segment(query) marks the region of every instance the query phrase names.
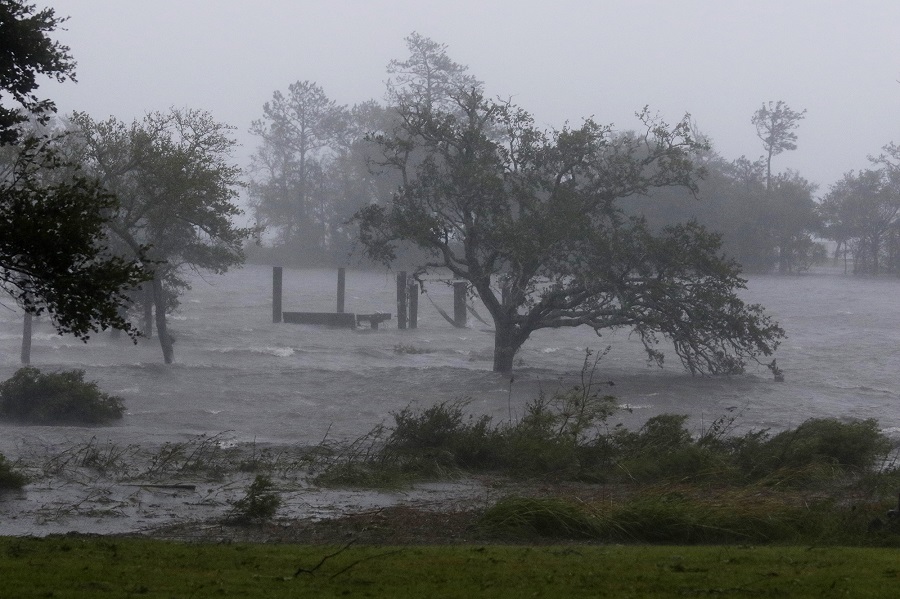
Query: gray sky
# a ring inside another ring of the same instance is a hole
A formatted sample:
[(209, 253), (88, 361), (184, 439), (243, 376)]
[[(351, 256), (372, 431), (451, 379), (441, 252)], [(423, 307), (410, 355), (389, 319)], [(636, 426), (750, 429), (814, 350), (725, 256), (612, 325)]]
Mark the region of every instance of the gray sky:
[(900, 5), (898, 0), (540, 0), (320, 0), (32, 0), (71, 18), (56, 38), (69, 46), (78, 64), (78, 84), (44, 83), (41, 93), (56, 100), (61, 113), (81, 110), (98, 119), (114, 116), (128, 122), (150, 111), (174, 107), (208, 109), (217, 119), (237, 127), (236, 136), (243, 146), (235, 161), (244, 166), (257, 141), (247, 130), (273, 92), (299, 80), (314, 80), (338, 103), (351, 105), (371, 98), (382, 100), (388, 60), (408, 57), (403, 38), (414, 31), (448, 45), (448, 54), (486, 84), (489, 94), (511, 98), (549, 128), (590, 116), (625, 130), (636, 125), (633, 113), (647, 104), (672, 123), (688, 112), (725, 158), (763, 155), (749, 117), (764, 101), (785, 100), (794, 110), (808, 109), (799, 131), (799, 149), (776, 157), (774, 169), (793, 168), (825, 190), (847, 170), (867, 167), (867, 157), (891, 141), (900, 142)]

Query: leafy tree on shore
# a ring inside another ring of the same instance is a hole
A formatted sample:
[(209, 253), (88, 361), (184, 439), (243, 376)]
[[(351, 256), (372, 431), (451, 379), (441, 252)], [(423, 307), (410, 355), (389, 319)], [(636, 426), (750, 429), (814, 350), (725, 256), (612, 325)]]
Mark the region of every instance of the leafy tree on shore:
[(85, 340), (92, 332), (111, 327), (134, 332), (120, 313), (128, 303), (127, 290), (145, 280), (147, 275), (140, 265), (143, 249), (139, 246), (132, 258), (122, 258), (111, 253), (104, 223), (117, 206), (117, 200), (94, 180), (65, 160), (59, 151), (59, 140), (41, 129), (56, 111), (52, 101), (37, 97), (37, 75), (47, 75), (60, 81), (73, 80), (75, 63), (66, 48), (48, 37), (63, 21), (51, 8), (37, 10), (35, 6), (13, 0), (0, 0), (0, 118), (0, 288), (7, 292), (30, 314), (49, 313), (59, 333), (72, 333)]
[(357, 213), (361, 240), (370, 256), (389, 263), (404, 244), (418, 246), (429, 254), (421, 270), (444, 269), (469, 282), (493, 318), (495, 329), (494, 371), (510, 372), (516, 353), (534, 331), (544, 328), (591, 326), (599, 335), (606, 329), (629, 328), (643, 340), (650, 358), (661, 364), (660, 337), (668, 338), (685, 367), (698, 374), (739, 372), (745, 360), (772, 353), (784, 332), (756, 305), (746, 305), (736, 294), (744, 286), (737, 265), (719, 257), (720, 240), (695, 223), (672, 225), (654, 233), (642, 218), (625, 215), (621, 202), (659, 187), (682, 186), (695, 191), (700, 172), (693, 158), (705, 146), (693, 138), (687, 118), (672, 127), (643, 111), (641, 131), (622, 133), (588, 119), (580, 126), (547, 133), (536, 128), (531, 115), (512, 104), (486, 100), (478, 89), (449, 91), (452, 109), (445, 110), (414, 94), (398, 95), (401, 126), (378, 137), (387, 163), (401, 171), (403, 183), (388, 206), (372, 205)]
[(232, 218), (242, 213), (235, 204), (240, 183), (238, 168), (230, 164), (230, 156), (235, 143), (230, 134), (232, 128), (218, 122), (203, 110), (172, 110), (166, 113), (153, 113), (128, 125), (114, 118), (99, 122), (82, 113), (73, 115), (70, 150), (87, 169), (98, 177), (104, 188), (120, 198), (120, 205), (107, 224), (118, 242), (119, 251), (131, 258), (140, 258), (153, 275), (146, 293), (145, 305), (154, 307), (155, 323), (165, 362), (170, 364), (174, 359), (173, 339), (167, 329), (166, 314), (177, 306), (177, 296), (189, 286), (184, 276), (186, 270), (204, 270), (219, 274), (243, 262), (243, 243), (254, 233), (254, 229), (235, 227)]
[(43, 75), (53, 78), (60, 82), (74, 80), (75, 63), (67, 47), (51, 39), (48, 35), (57, 29), (66, 19), (57, 17), (53, 8), (37, 9), (35, 5), (16, 0), (0, 0), (0, 83), (0, 98), (8, 94), (13, 104), (0, 104), (0, 144), (5, 145), (17, 142), (25, 132), (21, 127), (34, 118), (45, 125), (57, 110), (51, 100), (39, 98), (36, 93), (38, 76)]
[(884, 270), (897, 270), (897, 235), (900, 224), (900, 184), (886, 167), (850, 172), (832, 186), (818, 207), (824, 224), (823, 234), (844, 246), (846, 251), (852, 251), (854, 273), (878, 274)]

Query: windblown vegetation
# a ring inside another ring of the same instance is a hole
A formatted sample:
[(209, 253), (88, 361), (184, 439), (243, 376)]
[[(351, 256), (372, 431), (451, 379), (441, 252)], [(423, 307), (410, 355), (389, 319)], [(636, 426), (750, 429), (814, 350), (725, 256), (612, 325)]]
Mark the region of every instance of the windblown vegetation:
[(670, 543), (787, 543), (900, 545), (900, 511), (896, 500), (900, 482), (894, 443), (881, 432), (875, 420), (845, 421), (828, 418), (808, 420), (795, 428), (776, 433), (765, 430), (736, 433), (735, 416), (722, 417), (697, 434), (686, 427), (687, 416), (668, 414), (651, 417), (638, 431), (608, 424), (616, 408), (615, 398), (595, 392), (587, 369), (582, 385), (533, 400), (520, 420), (494, 422), (490, 417), (466, 415), (464, 401), (442, 403), (417, 411), (407, 408), (394, 414), (392, 427), (379, 426), (332, 458), (318, 477), (319, 484), (341, 486), (394, 486), (416, 481), (471, 476), (497, 477), (527, 482), (542, 489), (536, 493), (514, 492), (482, 512), (475, 529), (484, 538), (534, 542), (540, 539)]
[(0, 454), (0, 490), (17, 489), (21, 488), (27, 481), (26, 477), (13, 466), (6, 458), (3, 454)]
[(317, 480), (327, 484), (371, 484), (376, 480), (399, 482), (486, 473), (559, 481), (639, 484), (675, 483), (753, 485), (794, 489), (827, 486), (843, 480), (875, 480), (875, 476), (895, 473), (891, 441), (881, 433), (875, 419), (845, 422), (829, 418), (808, 420), (795, 428), (772, 435), (767, 429), (733, 436), (734, 418), (722, 417), (696, 436), (686, 426), (686, 415), (662, 414), (651, 418), (636, 432), (619, 425), (608, 427), (608, 420), (615, 410), (615, 399), (578, 387), (548, 396), (542, 394), (528, 405), (523, 419), (495, 423), (490, 417), (466, 415), (464, 401), (443, 402), (417, 412), (409, 407), (393, 414), (393, 427), (378, 426), (366, 436), (341, 449)]

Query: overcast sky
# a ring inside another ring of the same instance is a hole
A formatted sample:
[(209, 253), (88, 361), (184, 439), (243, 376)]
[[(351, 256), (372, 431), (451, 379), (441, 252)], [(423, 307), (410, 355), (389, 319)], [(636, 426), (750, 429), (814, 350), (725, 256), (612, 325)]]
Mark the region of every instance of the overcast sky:
[(489, 94), (511, 98), (549, 128), (590, 116), (623, 129), (635, 126), (634, 112), (647, 104), (672, 123), (688, 112), (725, 158), (763, 155), (749, 117), (766, 101), (784, 100), (792, 109), (808, 111), (798, 131), (799, 149), (776, 157), (774, 169), (793, 168), (825, 190), (847, 170), (867, 167), (867, 156), (900, 137), (900, 0), (497, 0), (31, 0), (71, 18), (55, 37), (69, 46), (76, 61), (78, 83), (44, 84), (41, 93), (56, 100), (61, 113), (81, 110), (100, 120), (111, 115), (128, 122), (150, 111), (173, 107), (207, 109), (219, 120), (237, 127), (236, 136), (244, 147), (234, 159), (244, 167), (257, 141), (247, 130), (273, 92), (301, 79), (315, 81), (337, 102), (350, 105), (370, 99), (383, 100), (386, 63), (408, 56), (403, 38), (414, 31), (448, 46), (448, 54), (486, 84)]

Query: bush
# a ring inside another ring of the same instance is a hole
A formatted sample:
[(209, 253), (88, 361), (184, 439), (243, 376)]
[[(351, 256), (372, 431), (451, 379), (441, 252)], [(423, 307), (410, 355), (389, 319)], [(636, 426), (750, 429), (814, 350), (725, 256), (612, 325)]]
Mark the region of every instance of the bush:
[(702, 439), (695, 441), (684, 425), (687, 419), (684, 415), (662, 414), (651, 418), (636, 432), (619, 429), (610, 437), (617, 460), (617, 467), (635, 481), (648, 482), (702, 477), (712, 475), (721, 476), (723, 472), (729, 469), (729, 457), (726, 452), (717, 451)]
[(875, 419), (845, 422), (832, 418), (808, 419), (796, 428), (779, 433), (771, 437), (765, 432), (752, 432), (730, 441), (728, 449), (737, 468), (746, 480), (758, 480), (768, 478), (798, 484), (806, 483), (813, 479), (828, 479), (848, 473), (869, 473), (892, 451), (892, 443), (879, 429)]
[(889, 439), (880, 432), (876, 420), (872, 419), (844, 423), (835, 419), (809, 419), (792, 431), (786, 431), (774, 436), (770, 442), (772, 455), (777, 456), (777, 460), (786, 466), (797, 467), (818, 463), (823, 463), (854, 470), (865, 470), (871, 468), (877, 459), (885, 456), (892, 449)]
[(14, 376), (0, 384), (0, 418), (39, 424), (78, 423), (98, 424), (121, 418), (124, 412), (124, 407), (121, 399), (101, 392), (95, 382), (85, 382), (83, 370), (71, 370), (45, 374), (33, 367), (25, 367), (18, 370)]
[(8, 461), (3, 454), (0, 454), (0, 490), (9, 489), (19, 489), (27, 482), (26, 477), (22, 474), (14, 470), (12, 466)]
[(233, 523), (248, 523), (256, 521), (263, 521), (273, 518), (281, 504), (281, 498), (273, 492), (274, 486), (268, 476), (258, 474), (249, 486), (244, 497), (234, 502), (232, 509), (226, 518), (226, 522)]

